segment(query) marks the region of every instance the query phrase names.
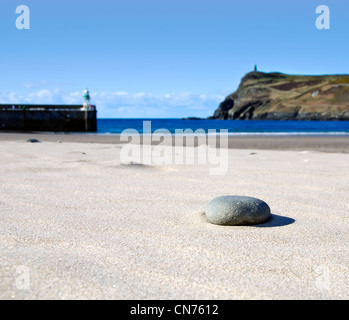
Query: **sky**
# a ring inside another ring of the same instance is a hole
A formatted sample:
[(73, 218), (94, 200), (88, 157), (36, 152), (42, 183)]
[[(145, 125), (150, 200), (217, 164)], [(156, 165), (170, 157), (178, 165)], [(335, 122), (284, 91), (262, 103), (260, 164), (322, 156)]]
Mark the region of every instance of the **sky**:
[[(242, 77), (257, 65), (260, 71), (269, 72), (275, 71), (293, 74), (349, 74), (348, 54), (349, 50), (349, 0), (246, 0), (242, 1), (228, 0), (101, 0), (95, 1), (67, 0), (0, 0), (0, 103), (82, 104), (82, 91), (89, 88), (93, 104), (97, 104), (98, 118), (162, 118), (209, 117), (225, 97), (236, 90)], [(317, 30), (315, 23), (317, 18), (316, 9), (319, 5), (327, 5), (330, 10), (330, 30)], [(30, 29), (16, 29), (16, 7), (25, 4), (30, 10)]]

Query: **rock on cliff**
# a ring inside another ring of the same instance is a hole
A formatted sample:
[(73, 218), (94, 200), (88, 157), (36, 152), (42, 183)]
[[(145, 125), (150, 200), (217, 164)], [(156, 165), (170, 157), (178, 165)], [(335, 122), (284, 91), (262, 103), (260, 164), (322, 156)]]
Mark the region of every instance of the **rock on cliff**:
[(222, 119), (241, 120), (245, 119), (256, 120), (349, 120), (349, 75), (334, 75), (312, 76), (291, 75), (279, 73), (267, 73), (254, 71), (247, 74), (242, 80), (237, 91), (226, 98), (215, 112), (211, 119)]

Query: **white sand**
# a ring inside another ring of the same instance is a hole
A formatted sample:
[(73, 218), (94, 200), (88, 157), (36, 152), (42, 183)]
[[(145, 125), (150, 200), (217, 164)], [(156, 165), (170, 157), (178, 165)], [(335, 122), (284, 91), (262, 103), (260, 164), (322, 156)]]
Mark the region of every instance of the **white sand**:
[[(349, 299), (349, 154), (288, 151), (246, 150), (229, 150), (229, 170), (225, 176), (209, 176), (209, 166), (202, 165), (190, 166), (172, 165), (153, 167), (120, 165), (120, 147), (113, 145), (45, 142), (41, 144), (8, 141), (0, 143), (0, 299)], [(273, 219), (265, 225), (245, 227), (222, 227), (208, 224), (202, 214), (207, 203), (215, 197), (229, 194), (252, 196), (266, 201), (272, 209)]]

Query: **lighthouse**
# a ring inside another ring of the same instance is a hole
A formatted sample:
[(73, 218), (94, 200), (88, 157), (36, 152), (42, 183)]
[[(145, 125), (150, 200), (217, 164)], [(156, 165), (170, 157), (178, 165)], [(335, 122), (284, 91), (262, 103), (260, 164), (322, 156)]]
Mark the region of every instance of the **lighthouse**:
[(83, 109), (86, 110), (90, 110), (91, 108), (90, 100), (90, 95), (88, 90), (87, 88), (84, 92), (83, 97)]

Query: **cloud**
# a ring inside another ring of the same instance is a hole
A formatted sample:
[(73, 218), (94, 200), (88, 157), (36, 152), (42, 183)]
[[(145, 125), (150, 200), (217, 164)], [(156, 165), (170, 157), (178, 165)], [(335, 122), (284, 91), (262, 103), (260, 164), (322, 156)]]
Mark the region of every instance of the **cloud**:
[(29, 83), (24, 83), (21, 85), (25, 88), (31, 89), (41, 87), (48, 85), (48, 82), (46, 81), (41, 81), (37, 82)]
[(90, 93), (97, 106), (104, 113), (116, 117), (175, 117), (197, 116), (204, 117), (211, 115), (218, 105), (224, 98), (222, 95), (206, 95), (187, 92), (175, 93), (169, 93), (160, 95), (156, 95), (148, 93), (143, 93), (111, 92), (106, 92), (100, 93)]
[[(212, 114), (219, 104), (225, 97), (221, 95), (201, 94), (186, 92), (159, 94), (154, 94), (142, 92), (132, 93), (122, 91), (118, 92), (91, 92), (92, 103), (96, 105), (99, 112), (99, 117), (122, 118), (132, 117), (141, 118), (177, 118), (191, 116), (206, 117)], [(73, 92), (65, 92), (58, 88), (54, 89), (43, 89), (32, 92), (26, 95), (14, 92), (6, 93), (0, 93), (0, 102), (5, 103), (49, 104), (82, 104), (82, 92), (77, 91)]]

